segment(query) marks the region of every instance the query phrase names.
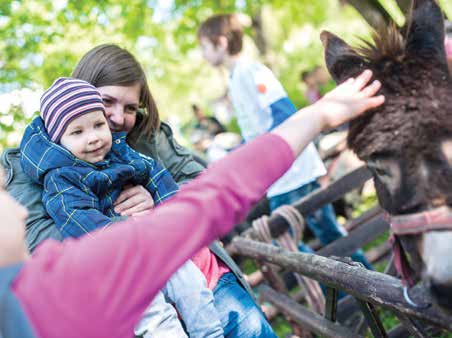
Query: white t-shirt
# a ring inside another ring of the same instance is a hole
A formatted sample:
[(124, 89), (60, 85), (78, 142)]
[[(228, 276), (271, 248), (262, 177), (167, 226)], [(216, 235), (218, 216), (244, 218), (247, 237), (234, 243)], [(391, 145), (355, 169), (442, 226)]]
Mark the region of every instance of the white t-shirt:
[[(229, 93), (244, 140), (249, 141), (256, 137), (265, 133), (270, 130), (274, 122), (274, 116), (272, 110), (271, 105), (282, 99), (288, 99), (287, 94), (280, 83), (269, 69), (260, 63), (239, 59), (235, 65), (230, 78), (229, 87)], [(268, 198), (294, 190), (304, 185), (313, 181), (317, 178), (326, 174), (326, 170), (322, 161), (312, 141), (295, 161), (289, 170), (274, 184), (270, 188), (267, 193)]]

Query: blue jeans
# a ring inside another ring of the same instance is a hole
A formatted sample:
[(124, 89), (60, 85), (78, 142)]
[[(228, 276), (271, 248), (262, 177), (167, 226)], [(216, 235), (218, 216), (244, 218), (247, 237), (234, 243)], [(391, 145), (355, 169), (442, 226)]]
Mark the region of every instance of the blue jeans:
[(233, 273), (225, 273), (220, 279), (214, 290), (214, 300), (216, 309), (219, 313), (225, 337), (228, 338), (236, 337), (245, 338), (260, 337), (265, 338), (267, 337), (276, 338), (276, 336), (261, 310), (256, 304), (252, 298), (238, 282)]
[[(192, 261), (188, 260), (185, 264), (180, 267), (171, 277), (144, 313), (138, 325), (135, 330), (135, 335), (143, 335), (144, 338), (175, 337), (187, 337), (184, 331), (185, 328), (189, 336), (195, 338), (205, 337), (214, 338), (223, 337), (223, 331), (219, 313), (215, 307), (213, 295), (212, 291), (207, 287), (207, 283), (205, 277)], [(171, 304), (174, 304), (184, 322), (184, 328), (178, 318), (176, 311)]]
[[(313, 213), (304, 217), (307, 226), (320, 241), (324, 246), (334, 241), (339, 238), (347, 235), (345, 229), (337, 223), (334, 210), (331, 204), (327, 204)], [(272, 211), (282, 205), (292, 204), (321, 187), (316, 181), (314, 181), (289, 192), (275, 196), (269, 198), (270, 209)], [(365, 257), (363, 251), (360, 249), (353, 253), (351, 257), (354, 261), (361, 262), (367, 269), (372, 270), (372, 266)], [(302, 252), (314, 253), (312, 249), (302, 242), (299, 242), (299, 250)]]

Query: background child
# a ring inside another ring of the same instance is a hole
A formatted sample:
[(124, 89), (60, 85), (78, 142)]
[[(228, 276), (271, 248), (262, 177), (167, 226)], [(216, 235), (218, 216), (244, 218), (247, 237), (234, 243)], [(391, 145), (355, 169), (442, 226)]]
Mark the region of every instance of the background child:
[(312, 70), (304, 71), (300, 74), (300, 80), (305, 83), (306, 87), (306, 90), (304, 94), (309, 104), (312, 104), (319, 100), (321, 97), (319, 86), (315, 78), (315, 71), (313, 68)]
[[(202, 23), (198, 31), (198, 39), (205, 59), (213, 66), (227, 66), (230, 72), (229, 92), (243, 137), (246, 142), (274, 128), (297, 111), (281, 84), (267, 67), (258, 62), (247, 60), (241, 56), (243, 41), (243, 29), (236, 15), (231, 14), (213, 16)], [(283, 177), (270, 187), (267, 193), (271, 210), (275, 209), (282, 205), (291, 204), (319, 188), (317, 178), (326, 174), (326, 170), (314, 145), (310, 143)], [(305, 215), (305, 220), (309, 228), (321, 242), (325, 245), (345, 235), (345, 230), (336, 222), (336, 218), (332, 204), (327, 204), (313, 214)], [(360, 250), (353, 254), (352, 258), (363, 263), (366, 267), (372, 268)], [(310, 248), (301, 243), (299, 250), (313, 252)]]
[[(47, 211), (64, 237), (77, 237), (87, 234), (95, 229), (108, 227), (119, 215), (114, 211), (114, 203), (125, 184), (142, 185), (148, 189), (152, 196), (156, 205), (174, 195), (179, 188), (167, 170), (151, 158), (143, 156), (130, 148), (125, 141), (126, 137), (125, 133), (111, 133), (105, 115), (105, 109), (100, 94), (95, 87), (84, 81), (68, 78), (59, 78), (41, 97), (41, 117), (37, 117), (26, 130), (21, 145), (21, 163), (24, 170), (32, 179), (44, 185), (43, 203)], [(223, 335), (221, 324), (214, 306), (212, 293), (206, 286), (205, 278), (192, 262), (188, 261), (170, 280), (164, 290), (165, 297), (161, 295), (154, 300), (144, 319), (137, 328), (139, 335), (149, 330), (153, 337), (159, 336), (158, 332), (164, 331), (184, 336), (184, 332), (171, 305), (164, 302), (166, 297), (175, 303), (183, 318), (190, 335), (196, 337), (217, 337)], [(158, 311), (160, 317), (159, 321), (155, 315)]]

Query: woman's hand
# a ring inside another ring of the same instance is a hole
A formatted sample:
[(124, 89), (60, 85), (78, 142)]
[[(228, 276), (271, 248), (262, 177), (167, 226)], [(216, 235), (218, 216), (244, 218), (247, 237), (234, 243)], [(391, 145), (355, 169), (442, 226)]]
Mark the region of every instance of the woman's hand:
[(375, 96), (381, 86), (380, 82), (376, 80), (368, 85), (368, 83), (372, 77), (372, 71), (366, 70), (355, 78), (351, 78), (347, 80), (328, 93), (313, 105), (313, 109), (322, 115), (321, 126), (322, 130), (334, 128), (358, 116), (365, 111), (380, 106), (384, 101), (384, 95)]
[(123, 216), (135, 216), (140, 214), (154, 207), (154, 202), (150, 192), (140, 185), (135, 186), (125, 186), (123, 190), (117, 199), (114, 204), (114, 211)]

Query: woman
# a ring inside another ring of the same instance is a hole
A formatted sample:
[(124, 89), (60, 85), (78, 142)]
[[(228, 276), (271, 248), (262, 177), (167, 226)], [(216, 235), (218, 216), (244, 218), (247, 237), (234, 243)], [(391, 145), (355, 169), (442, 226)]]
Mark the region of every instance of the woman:
[(364, 110), (381, 105), (384, 101), (383, 96), (373, 97), (381, 85), (376, 81), (366, 87), (372, 75), (371, 71), (366, 71), (355, 79), (350, 79), (312, 106), (299, 111), (271, 132), (256, 139), (216, 163), (194, 182), (189, 183), (168, 203), (140, 217), (135, 217), (121, 224), (76, 240), (71, 239), (61, 243), (49, 240), (41, 246), (35, 255), (27, 260), (26, 246), (23, 241), (23, 223), (27, 216), (27, 211), (0, 188), (0, 310), (0, 332), (4, 338), (103, 337), (117, 338), (129, 336), (136, 322), (151, 299), (176, 269), (188, 258), (213, 239), (226, 233), (245, 216), (246, 212), (289, 167), (315, 135), (323, 130), (329, 129), (360, 115)]
[[(84, 80), (97, 87), (103, 98), (111, 131), (126, 131), (128, 143), (138, 151), (159, 161), (168, 169), (179, 184), (189, 181), (201, 172), (204, 168), (194, 161), (189, 151), (177, 144), (168, 125), (160, 122), (157, 108), (148, 86), (146, 76), (140, 64), (128, 51), (112, 44), (106, 44), (95, 47), (83, 56), (73, 72), (72, 77)], [(238, 267), (218, 242), (214, 242), (210, 247), (210, 251), (206, 249), (200, 254), (192, 258), (205, 275), (214, 293), (215, 305), (218, 309), (226, 336), (240, 337), (271, 329), (268, 323), (252, 298), (250, 289)], [(17, 150), (10, 150), (5, 153), (3, 163), (8, 172), (7, 190), (23, 205), (27, 207), (29, 214), (27, 221), (26, 234), (30, 250), (33, 251), (39, 243), (48, 238), (62, 240), (61, 236), (41, 204), (42, 187), (32, 182), (24, 174), (19, 164), (19, 154)], [(137, 215), (153, 206), (153, 200), (147, 189), (141, 186), (133, 186), (124, 190), (116, 201), (115, 211), (123, 216)], [(232, 308), (235, 314), (231, 315)]]

